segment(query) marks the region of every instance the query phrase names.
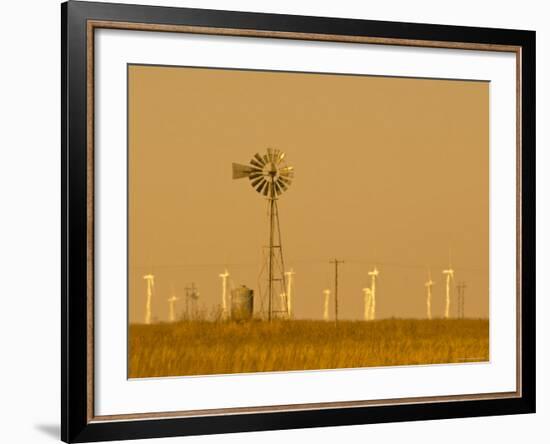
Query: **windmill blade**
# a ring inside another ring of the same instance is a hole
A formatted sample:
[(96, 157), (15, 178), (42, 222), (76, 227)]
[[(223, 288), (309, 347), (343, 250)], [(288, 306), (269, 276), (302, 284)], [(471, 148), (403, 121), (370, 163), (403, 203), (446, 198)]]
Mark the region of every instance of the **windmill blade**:
[(267, 181), (266, 180), (266, 185), (263, 191), (264, 196), (266, 196), (270, 195), (271, 183)]
[(279, 176), (278, 180), (279, 180), (284, 183), (286, 184), (284, 185), (290, 186), (292, 182), (291, 178), (288, 178), (283, 176)]
[(276, 182), (278, 186), (281, 190), (281, 193), (287, 190), (288, 188), (284, 181), (279, 177)]
[(251, 174), (250, 172), (249, 178), (252, 180), (256, 179), (263, 176), (263, 172), (260, 170), (254, 170)]
[(248, 177), (253, 170), (253, 168), (247, 165), (237, 164), (239, 163), (233, 163), (232, 166), (232, 178), (235, 179), (243, 178)]
[(256, 188), (261, 182), (265, 182), (266, 181), (263, 175), (255, 179), (251, 179), (251, 183), (252, 187)]
[[(255, 153), (250, 163), (254, 165), (259, 167), (259, 168), (263, 168), (264, 167), (266, 163), (264, 159), (259, 153)], [(259, 164), (255, 165), (255, 163), (253, 162), (257, 162)]]
[(293, 177), (294, 174), (293, 167), (289, 166), (282, 168), (279, 170), (279, 174), (280, 176), (289, 177)]
[(273, 182), (273, 186), (275, 190), (275, 193), (278, 195), (282, 194), (282, 191), (278, 183), (278, 181), (274, 181), (276, 182)]
[(255, 158), (254, 158), (250, 160), (250, 164), (259, 169), (260, 170), (262, 170), (264, 165), (259, 161)]
[(257, 193), (262, 193), (262, 191), (267, 183), (267, 181), (263, 178), (261, 178), (259, 186), (255, 189), (259, 192)]
[(279, 165), (281, 162), (284, 156), (284, 153), (277, 149), (273, 151), (275, 152), (274, 153), (273, 160), (276, 165)]

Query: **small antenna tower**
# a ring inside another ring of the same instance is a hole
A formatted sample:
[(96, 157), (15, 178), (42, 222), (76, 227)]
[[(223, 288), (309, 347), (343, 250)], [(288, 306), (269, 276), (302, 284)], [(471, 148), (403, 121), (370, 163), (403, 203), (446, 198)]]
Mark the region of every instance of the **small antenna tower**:
[(464, 319), (464, 315), (465, 295), (465, 290), (467, 287), (466, 283), (462, 280), (457, 286), (458, 299), (457, 302), (457, 317), (460, 319)]
[(185, 287), (186, 299), (186, 315), (189, 320), (193, 317), (196, 317), (197, 313), (197, 305), (200, 294), (194, 282), (189, 286)]

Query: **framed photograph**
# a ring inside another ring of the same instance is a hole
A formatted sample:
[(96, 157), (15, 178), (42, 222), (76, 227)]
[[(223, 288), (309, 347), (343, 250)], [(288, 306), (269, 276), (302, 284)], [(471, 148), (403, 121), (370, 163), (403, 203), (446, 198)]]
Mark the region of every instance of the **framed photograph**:
[(69, 1), (62, 6), (62, 440), (82, 442), (525, 413), (535, 412), (535, 32), (527, 31)]

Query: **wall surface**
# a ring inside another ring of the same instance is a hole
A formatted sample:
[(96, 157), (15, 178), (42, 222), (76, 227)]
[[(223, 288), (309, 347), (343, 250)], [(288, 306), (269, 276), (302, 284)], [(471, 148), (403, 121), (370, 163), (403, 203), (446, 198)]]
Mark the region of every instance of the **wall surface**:
[[(59, 45), (60, 33), (59, 4), (57, 0), (7, 2), (2, 9), (0, 89), (0, 268), (2, 275), (2, 306), (0, 326), (0, 410), (2, 443), (38, 443), (57, 441), (59, 432), (59, 399), (60, 347), (59, 343), (60, 243), (60, 156), (59, 113), (60, 64)], [(550, 184), (550, 175), (544, 174), (550, 163), (548, 151), (543, 149), (549, 142), (550, 135), (547, 123), (550, 118), (550, 87), (542, 80), (550, 76), (550, 30), (545, 3), (536, 0), (483, 2), (468, 0), (450, 3), (432, 0), (371, 2), (337, 1), (300, 1), (284, 0), (259, 2), (250, 0), (157, 1), (149, 0), (148, 4), (400, 21), (526, 29), (537, 30), (537, 140), (538, 230), (537, 272), (540, 277), (549, 265), (550, 238), (542, 228), (550, 223), (550, 200), (547, 195)], [(549, 382), (542, 376), (549, 373), (550, 352), (545, 339), (549, 337), (549, 326), (543, 324), (543, 314), (548, 311), (548, 284), (540, 278), (537, 285), (538, 327), (538, 414), (525, 416), (468, 419), (300, 430), (186, 438), (179, 439), (186, 443), (327, 442), (392, 442), (454, 443), (491, 441), (505, 443), (528, 439), (531, 443), (547, 442), (547, 424), (550, 419)], [(176, 442), (165, 439), (154, 442)]]

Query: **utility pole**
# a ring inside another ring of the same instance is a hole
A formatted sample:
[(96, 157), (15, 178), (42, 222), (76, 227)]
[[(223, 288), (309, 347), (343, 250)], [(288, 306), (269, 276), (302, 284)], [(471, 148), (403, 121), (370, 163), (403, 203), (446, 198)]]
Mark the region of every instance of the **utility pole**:
[(334, 297), (335, 303), (335, 321), (338, 321), (338, 268), (339, 264), (343, 264), (344, 262), (343, 260), (339, 260), (335, 258), (334, 260), (330, 261), (330, 263), (334, 263), (335, 269), (335, 289), (334, 294), (335, 292), (335, 299)]
[(464, 317), (464, 311), (465, 289), (467, 288), (466, 284), (462, 280), (457, 286), (458, 297), (457, 310), (457, 317), (461, 319), (465, 318)]

